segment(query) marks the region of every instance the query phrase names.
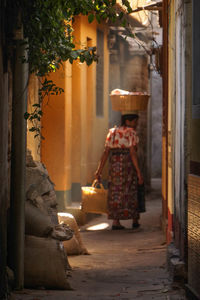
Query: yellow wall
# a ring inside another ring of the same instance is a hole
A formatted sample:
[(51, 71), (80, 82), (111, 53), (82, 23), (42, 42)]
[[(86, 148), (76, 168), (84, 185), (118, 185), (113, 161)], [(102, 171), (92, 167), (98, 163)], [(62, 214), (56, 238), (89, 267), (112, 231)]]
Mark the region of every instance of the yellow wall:
[(66, 198), (65, 190), (70, 189), (71, 183), (71, 148), (70, 150), (71, 142), (71, 65), (68, 63), (64, 63), (62, 68), (60, 68), (57, 72), (52, 74), (49, 77), (56, 85), (65, 89), (65, 93), (55, 96), (53, 95), (49, 98), (45, 99), (43, 106), (43, 110), (44, 114), (42, 120), (42, 134), (46, 139), (42, 141), (41, 152), (41, 160), (46, 166), (52, 180), (55, 184), (55, 189), (61, 192), (63, 197)]
[[(107, 30), (105, 26), (97, 26), (104, 31), (104, 100), (104, 117), (96, 117), (96, 63), (94, 63), (88, 67), (85, 63), (81, 65), (78, 61), (73, 63), (73, 89), (72, 128), (73, 134), (72, 159), (73, 165), (72, 176), (73, 194), (76, 201), (80, 201), (80, 193), (77, 191), (80, 190), (80, 186), (92, 182), (96, 168), (102, 152), (108, 127), (108, 74), (109, 56), (107, 46)], [(96, 37), (97, 23), (88, 26), (87, 18), (82, 16), (76, 18), (74, 29), (75, 42), (77, 48), (81, 46), (96, 46)]]
[(175, 97), (175, 81), (176, 83), (175, 74), (176, 74), (175, 67), (175, 16), (175, 6), (174, 8), (175, 3), (174, 0), (170, 2), (169, 19), (170, 19), (169, 26), (169, 43), (168, 41), (169, 49), (169, 75), (168, 79), (169, 84), (168, 111), (168, 207), (171, 214), (173, 214), (173, 175), (172, 171), (173, 161), (173, 135), (172, 137), (173, 131), (173, 108)]
[(162, 138), (162, 193), (164, 200), (167, 200), (165, 195), (166, 195), (167, 188), (165, 182), (166, 184), (166, 173), (167, 175), (166, 169), (167, 165), (166, 167), (166, 146), (165, 148), (166, 142), (166, 138), (164, 135)]
[(96, 117), (96, 62), (88, 67), (86, 63), (74, 62), (72, 66), (68, 63), (64, 63), (64, 67), (49, 77), (60, 87), (65, 89), (64, 93), (56, 97), (52, 96), (45, 101), (49, 103), (43, 106), (44, 116), (42, 122), (43, 128), (42, 132), (45, 138), (42, 144), (42, 158), (55, 185), (60, 206), (60, 210), (64, 210), (71, 200), (78, 202), (81, 200), (81, 186), (92, 182), (95, 171), (102, 152), (108, 127), (108, 77), (109, 55), (107, 47), (107, 27), (96, 23), (88, 24), (87, 17), (80, 16), (76, 18), (74, 25), (74, 32), (76, 48), (82, 48), (85, 46), (96, 46), (96, 36), (97, 26), (101, 28), (104, 32), (104, 100), (104, 117)]
[[(31, 74), (29, 78), (28, 92), (27, 111), (30, 113), (34, 111), (34, 109), (32, 105), (38, 103), (38, 96), (39, 82), (37, 77), (33, 74)], [(32, 122), (28, 121), (27, 124), (27, 148), (32, 151), (31, 152), (34, 160), (39, 161), (40, 161), (40, 138), (34, 138), (35, 133), (29, 131), (30, 128), (34, 126), (33, 125)]]

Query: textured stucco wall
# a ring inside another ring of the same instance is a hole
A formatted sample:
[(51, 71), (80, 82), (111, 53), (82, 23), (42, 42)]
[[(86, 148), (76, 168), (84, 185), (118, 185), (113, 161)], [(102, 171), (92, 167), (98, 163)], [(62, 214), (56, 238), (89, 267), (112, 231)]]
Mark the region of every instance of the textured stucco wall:
[(162, 169), (162, 79), (160, 75), (154, 71), (152, 72), (151, 95), (152, 119), (152, 127), (151, 131), (152, 131), (151, 137), (152, 137), (151, 143), (152, 147), (151, 164), (151, 177), (155, 178), (159, 178), (161, 177)]

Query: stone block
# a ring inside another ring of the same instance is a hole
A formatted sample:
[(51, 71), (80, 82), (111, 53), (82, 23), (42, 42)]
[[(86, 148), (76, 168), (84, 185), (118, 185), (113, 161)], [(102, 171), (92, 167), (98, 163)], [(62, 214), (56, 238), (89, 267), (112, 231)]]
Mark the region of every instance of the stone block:
[(180, 259), (180, 253), (173, 243), (171, 243), (167, 248), (167, 265), (170, 276), (172, 280), (172, 281), (176, 281), (185, 282), (187, 278), (187, 275), (185, 263)]

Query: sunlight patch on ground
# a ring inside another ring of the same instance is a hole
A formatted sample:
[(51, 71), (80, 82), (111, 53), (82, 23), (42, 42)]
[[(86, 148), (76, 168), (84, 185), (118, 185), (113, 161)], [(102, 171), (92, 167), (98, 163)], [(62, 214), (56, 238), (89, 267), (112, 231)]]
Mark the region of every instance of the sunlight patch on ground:
[(70, 219), (74, 219), (74, 216), (72, 214), (68, 213), (60, 213), (59, 211), (58, 216), (72, 218)]
[(109, 224), (107, 223), (101, 223), (99, 224), (87, 227), (87, 229), (85, 230), (92, 231), (99, 230), (103, 230), (109, 227)]

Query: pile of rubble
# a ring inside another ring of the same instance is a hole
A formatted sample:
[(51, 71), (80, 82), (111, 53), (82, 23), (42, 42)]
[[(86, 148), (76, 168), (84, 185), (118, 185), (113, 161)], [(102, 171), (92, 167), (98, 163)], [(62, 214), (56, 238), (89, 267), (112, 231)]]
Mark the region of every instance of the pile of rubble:
[(25, 215), (25, 286), (30, 288), (39, 287), (62, 289), (71, 289), (66, 277), (71, 268), (68, 261), (67, 255), (74, 254), (86, 254), (88, 253), (82, 242), (76, 221), (72, 215), (65, 213), (58, 215), (57, 210), (57, 206), (56, 195), (53, 182), (50, 179), (46, 168), (42, 163), (34, 161), (30, 151), (27, 152), (26, 171), (26, 192)]

